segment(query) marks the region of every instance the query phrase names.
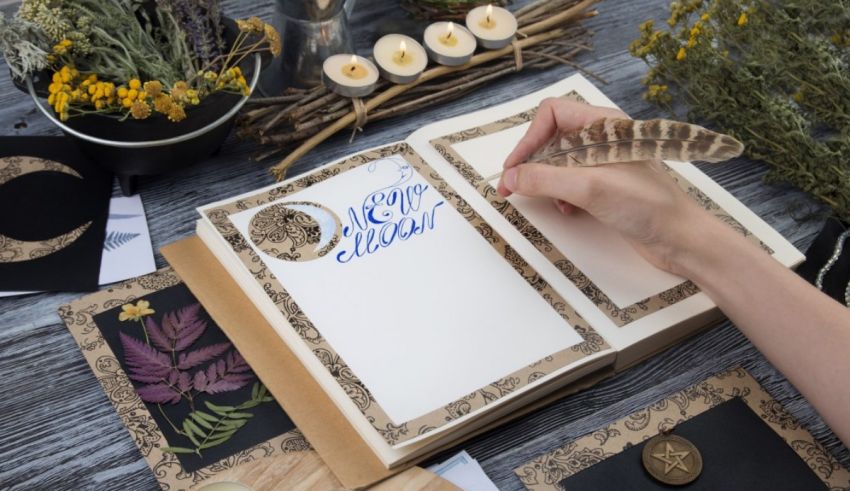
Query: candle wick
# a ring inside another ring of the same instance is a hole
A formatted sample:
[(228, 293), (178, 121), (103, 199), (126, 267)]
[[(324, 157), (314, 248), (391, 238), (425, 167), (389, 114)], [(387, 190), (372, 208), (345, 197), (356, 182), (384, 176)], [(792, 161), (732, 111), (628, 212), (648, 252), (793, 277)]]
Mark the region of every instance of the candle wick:
[(405, 51), (402, 50), (401, 53), (400, 58), (402, 58), (403, 59), (405, 55)]
[(489, 15), (487, 15), (486, 18), (486, 23), (489, 24), (491, 23), (491, 20)]
[(353, 72), (356, 68), (356, 66), (354, 65), (352, 65), (349, 70)]

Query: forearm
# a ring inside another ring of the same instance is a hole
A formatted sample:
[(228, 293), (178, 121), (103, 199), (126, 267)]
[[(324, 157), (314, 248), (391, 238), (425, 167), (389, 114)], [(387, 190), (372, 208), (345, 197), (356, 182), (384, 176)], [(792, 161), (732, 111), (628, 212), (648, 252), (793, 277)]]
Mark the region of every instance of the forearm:
[(678, 273), (693, 280), (812, 404), (845, 444), (850, 444), (850, 310), (822, 293), (725, 225), (709, 217), (699, 226), (689, 226), (682, 250), (674, 260)]

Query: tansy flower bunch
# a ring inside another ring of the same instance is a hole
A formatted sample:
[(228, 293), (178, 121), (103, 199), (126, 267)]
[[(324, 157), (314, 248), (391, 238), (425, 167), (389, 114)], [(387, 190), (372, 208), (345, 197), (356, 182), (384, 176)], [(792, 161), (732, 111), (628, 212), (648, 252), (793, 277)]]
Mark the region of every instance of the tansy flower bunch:
[[(631, 54), (644, 60), (649, 68), (642, 82), (646, 87), (644, 98), (670, 110), (686, 107), (692, 120), (733, 136), (745, 143), (747, 157), (768, 162), (773, 168), (769, 179), (790, 181), (833, 208), (840, 218), (850, 221), (850, 96), (850, 26), (850, 3), (815, 0), (681, 0), (671, 2), (667, 28), (657, 29), (652, 19), (639, 26), (639, 37), (629, 45)], [(673, 114), (673, 119), (685, 119), (684, 115)]]
[(185, 106), (196, 105), (200, 103), (199, 90), (191, 89), (185, 81), (179, 81), (170, 88), (165, 88), (160, 81), (148, 81), (144, 83), (136, 78), (116, 87), (114, 83), (99, 81), (96, 74), (81, 75), (75, 68), (66, 65), (53, 75), (53, 80), (48, 89), (49, 95), (48, 102), (64, 122), (72, 114), (83, 114), (95, 112), (111, 113), (121, 113), (135, 119), (146, 119), (156, 112), (161, 113), (171, 121), (176, 122), (182, 121), (186, 117)]

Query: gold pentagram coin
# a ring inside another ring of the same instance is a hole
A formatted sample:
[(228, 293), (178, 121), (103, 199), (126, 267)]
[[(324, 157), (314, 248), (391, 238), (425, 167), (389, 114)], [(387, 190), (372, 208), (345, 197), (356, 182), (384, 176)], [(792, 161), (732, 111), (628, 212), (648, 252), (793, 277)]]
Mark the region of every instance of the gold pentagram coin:
[(683, 485), (694, 481), (700, 474), (703, 468), (702, 456), (696, 446), (686, 439), (677, 435), (667, 434), (660, 434), (647, 441), (642, 452), (642, 460), (644, 468), (654, 478), (663, 483), (671, 485)]

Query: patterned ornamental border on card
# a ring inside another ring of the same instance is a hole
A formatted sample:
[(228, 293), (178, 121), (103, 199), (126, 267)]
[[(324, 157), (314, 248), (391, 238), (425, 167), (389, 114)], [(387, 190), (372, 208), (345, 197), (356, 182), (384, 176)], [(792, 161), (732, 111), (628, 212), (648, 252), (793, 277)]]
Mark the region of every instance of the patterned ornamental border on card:
[[(551, 286), (458, 194), (406, 143), (399, 143), (356, 155), (338, 163), (267, 191), (203, 211), (217, 230), (229, 244), (304, 342), (310, 346), (313, 352), (362, 413), (388, 444), (395, 445), (432, 431), (450, 422), (460, 418), (583, 358), (610, 348), (601, 336), (593, 330)], [(394, 424), (369, 391), (320, 333), (283, 286), (268, 270), (266, 266), (229, 220), (230, 215), (275, 201), (367, 163), (399, 154), (464, 217), (469, 223), (541, 296), (584, 339), (581, 343), (551, 355), (487, 385), (458, 400), (410, 421)]]
[(735, 368), (678, 392), (643, 409), (539, 457), (515, 469), (515, 473), (529, 491), (563, 491), (557, 484), (571, 476), (677, 425), (735, 397), (739, 397), (783, 439), (832, 491), (850, 491), (850, 470), (845, 468), (803, 427), (743, 368)]
[(96, 315), (183, 282), (171, 268), (164, 268), (152, 273), (115, 286), (59, 307), (59, 314), (71, 333), (103, 389), (163, 490), (187, 490), (217, 474), (256, 460), (311, 449), (309, 443), (297, 429), (288, 432), (234, 454), (193, 472), (186, 472), (175, 454), (164, 452), (160, 449), (169, 445), (145, 404), (137, 394), (132, 383), (93, 320)]
[[(622, 327), (647, 315), (679, 302), (699, 292), (699, 288), (689, 280), (683, 282), (669, 289), (625, 307), (619, 307), (591, 280), (572, 262), (566, 257), (518, 210), (507, 200), (500, 197), (492, 186), (453, 148), (454, 144), (506, 130), (533, 120), (538, 109), (534, 108), (483, 126), (472, 128), (434, 139), (429, 142), (458, 172), (472, 186), (498, 211), (541, 253), (615, 324)], [(774, 252), (759, 240), (741, 224), (701, 191), (666, 164), (666, 169), (683, 190), (711, 213), (769, 252)], [(573, 91), (561, 98), (587, 103), (577, 92)]]

